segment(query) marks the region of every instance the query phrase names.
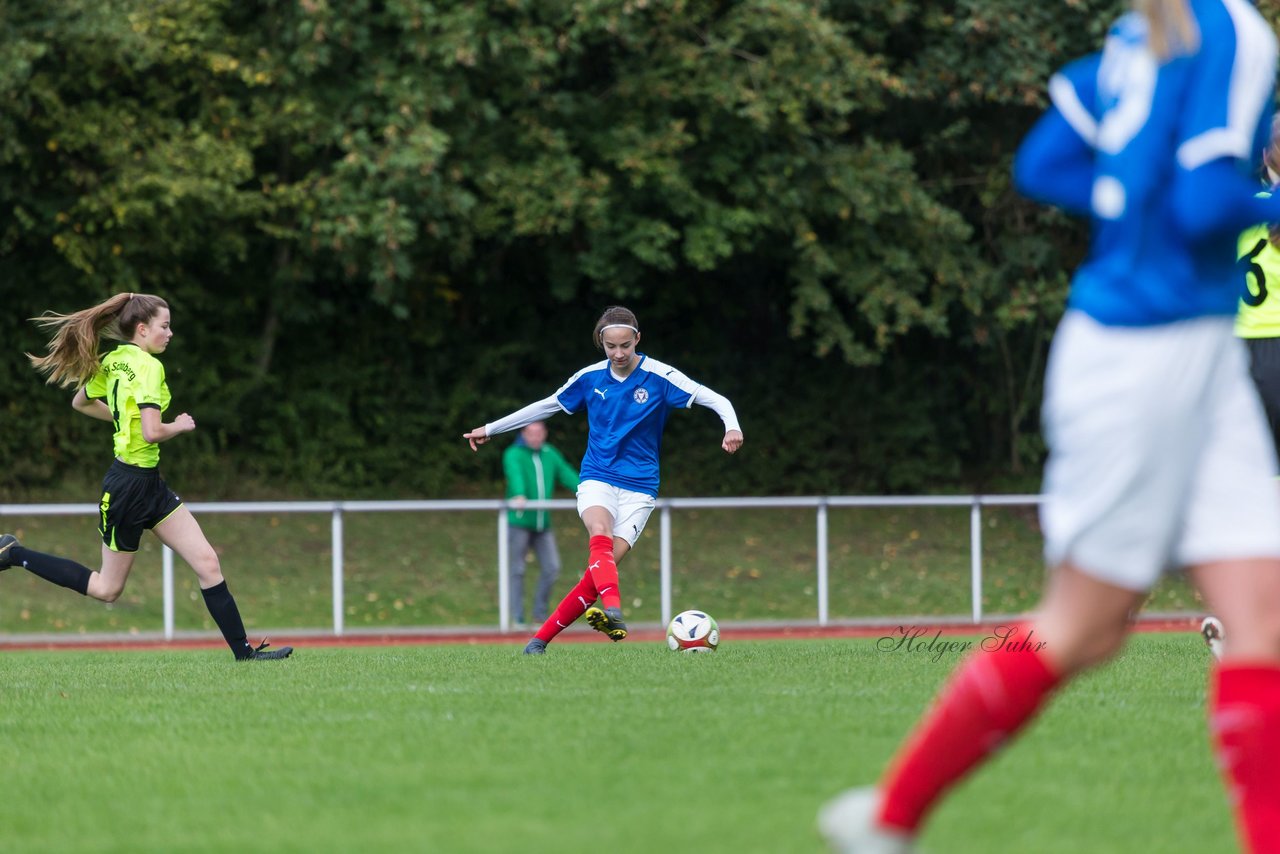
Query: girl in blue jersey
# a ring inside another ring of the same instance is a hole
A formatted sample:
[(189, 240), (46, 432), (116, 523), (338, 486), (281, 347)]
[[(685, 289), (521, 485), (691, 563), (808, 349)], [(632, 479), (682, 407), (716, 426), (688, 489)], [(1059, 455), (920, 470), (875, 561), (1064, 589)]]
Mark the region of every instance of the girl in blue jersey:
[(1068, 307), (1051, 347), (1042, 420), (1049, 448), (1042, 513), (1050, 578), (1038, 611), (1012, 635), (966, 659), (875, 788), (852, 790), (830, 802), (819, 815), (820, 830), (838, 851), (907, 851), (927, 814), (949, 788), (1025, 725), (1059, 685), (1116, 654), (1149, 589), (1167, 569), (1183, 568), (1230, 630), (1222, 661), (1212, 677), (1211, 728), (1247, 850), (1280, 852), (1280, 567), (1280, 492), (1275, 488), (1276, 454), (1233, 320), (1240, 288), (1235, 249), (1240, 230), (1253, 223), (1280, 221), (1280, 202), (1255, 198), (1254, 163), (1265, 145), (1275, 84), (1276, 39), (1247, 0), (1143, 0), (1110, 29), (1102, 52), (1067, 66), (1048, 85), (1052, 106), (1022, 144), (1015, 162), (1015, 183), (1029, 196), (1091, 217), (1091, 252), (1073, 277)]
[[(99, 529), (103, 542), (101, 570), (94, 572), (76, 562), (24, 548), (12, 534), (0, 535), (0, 571), (16, 564), (53, 583), (106, 602), (115, 602), (124, 589), (145, 529), (150, 529), (196, 571), (206, 605), (237, 660), (287, 658), (293, 649), (266, 650), (266, 642), (255, 648), (249, 643), (238, 608), (221, 572), (219, 559), (194, 517), (159, 475), (159, 444), (196, 428), (194, 418), (183, 412), (168, 423), (161, 419), (171, 400), (163, 366), (155, 356), (165, 351), (173, 335), (168, 304), (154, 295), (121, 293), (96, 306), (69, 315), (47, 314), (35, 322), (54, 332), (44, 357), (28, 357), (49, 383), (77, 389), (71, 405), (82, 414), (113, 424), (115, 458), (102, 483)], [(100, 338), (111, 337), (123, 342), (104, 356), (98, 356)]]
[[(726, 428), (721, 447), (730, 454), (740, 449), (743, 438), (733, 406), (726, 398), (695, 382), (671, 366), (636, 352), (641, 337), (636, 316), (624, 307), (611, 307), (596, 321), (592, 343), (605, 352), (606, 359), (577, 371), (555, 394), (463, 435), (474, 451), (495, 434), (511, 431), (561, 412), (571, 414), (585, 410), (588, 418), (588, 445), (581, 466), (577, 497), (578, 511), (590, 538), (587, 571), (525, 647), (525, 654), (542, 654), (554, 636), (585, 614), (589, 625), (618, 642), (627, 635), (618, 587), (617, 563), (634, 546), (655, 504), (659, 483), (659, 450), (668, 412), (700, 404), (718, 413)], [(603, 607), (591, 607), (598, 597)]]

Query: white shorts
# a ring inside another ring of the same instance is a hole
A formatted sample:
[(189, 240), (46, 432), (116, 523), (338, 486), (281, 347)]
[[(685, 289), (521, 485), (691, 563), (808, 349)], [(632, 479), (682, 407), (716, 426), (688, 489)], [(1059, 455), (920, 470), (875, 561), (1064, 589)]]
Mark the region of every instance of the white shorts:
[(614, 521), (613, 536), (625, 539), (632, 548), (643, 530), (656, 503), (653, 496), (620, 488), (595, 480), (580, 481), (577, 492), (577, 509), (580, 516), (590, 507), (602, 507), (610, 513)]
[(1280, 487), (1276, 482), (1277, 459), (1259, 398), (1249, 375), (1245, 345), (1234, 336), (1231, 318), (1203, 318), (1148, 328), (1105, 327), (1078, 311), (1068, 311), (1056, 333), (1048, 365), (1042, 422), (1049, 449), (1041, 514), (1046, 559), (1051, 566), (1066, 561), (1102, 580), (1136, 592), (1152, 588), (1163, 571), (1218, 560), (1280, 556)]

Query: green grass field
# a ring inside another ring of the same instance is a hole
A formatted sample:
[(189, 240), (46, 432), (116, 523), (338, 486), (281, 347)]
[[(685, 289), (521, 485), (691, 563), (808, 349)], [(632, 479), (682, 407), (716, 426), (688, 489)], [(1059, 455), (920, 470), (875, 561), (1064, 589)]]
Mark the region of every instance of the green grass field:
[[(518, 645), (303, 649), (287, 663), (234, 664), (225, 652), (12, 652), (1, 655), (0, 851), (527, 852), (820, 852), (813, 814), (824, 800), (845, 786), (872, 781), (956, 659), (877, 651), (874, 640), (735, 642), (730, 630), (719, 653), (700, 656), (673, 654), (659, 644), (561, 643), (543, 658), (522, 658)], [(936, 815), (922, 846), (932, 852), (1227, 852), (1235, 850), (1229, 814), (1206, 741), (1203, 697), (1208, 655), (1193, 635), (1144, 635), (1111, 666), (1071, 686), (1018, 743), (958, 790)]]
[[(351, 629), (399, 626), (494, 626), (498, 623), (496, 519), (493, 513), (396, 513), (348, 513), (345, 518), (345, 622)], [(753, 509), (749, 510), (674, 510), (672, 516), (675, 610), (699, 607), (724, 620), (816, 620), (816, 515), (805, 509)], [(969, 510), (962, 508), (835, 508), (829, 515), (830, 612), (832, 618), (970, 614)], [(199, 514), (199, 521), (222, 558), (224, 571), (251, 629), (322, 628), (331, 625), (330, 528), (326, 514)], [(160, 545), (149, 533), (122, 598), (111, 606), (85, 600), (20, 571), (0, 574), (0, 633), (157, 632), (162, 626)], [(1033, 508), (984, 508), (984, 612), (992, 614), (1020, 613), (1036, 602), (1042, 579), (1041, 539)], [(92, 517), (2, 517), (0, 529), (16, 532), (29, 547), (65, 555), (97, 568), (100, 548)], [(656, 514), (638, 545), (620, 567), (627, 618), (639, 623), (660, 620), (659, 521)], [(555, 514), (564, 568), (554, 595), (563, 595), (578, 578), (585, 563), (585, 534), (571, 510)], [(180, 560), (175, 566), (176, 626), (179, 630), (214, 630), (191, 572)], [(1199, 600), (1182, 579), (1173, 577), (1156, 589), (1149, 607), (1161, 611), (1200, 611)]]

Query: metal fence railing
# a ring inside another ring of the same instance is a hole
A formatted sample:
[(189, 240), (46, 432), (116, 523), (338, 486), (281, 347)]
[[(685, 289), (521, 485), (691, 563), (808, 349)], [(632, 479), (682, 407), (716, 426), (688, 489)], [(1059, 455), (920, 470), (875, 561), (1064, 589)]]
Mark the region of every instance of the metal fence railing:
[[(671, 512), (686, 509), (734, 509), (811, 508), (815, 510), (817, 622), (821, 627), (829, 624), (828, 508), (943, 507), (970, 507), (971, 622), (982, 622), (982, 507), (1039, 505), (1041, 495), (970, 495), (966, 496), (830, 496), (796, 497), (682, 498), (658, 499), (656, 509), (659, 523), (661, 620), (664, 625), (672, 618), (672, 565)], [(330, 514), (332, 607), (332, 629), (335, 637), (344, 634), (344, 515), (351, 513), (421, 512), (488, 512), (496, 515), (499, 628), (504, 631), (511, 629), (507, 505), (503, 500), (398, 500), (390, 501), (209, 502), (187, 504), (195, 515), (225, 513), (258, 514), (321, 513)], [(60, 504), (0, 504), (0, 517), (97, 515), (98, 505), (87, 503)], [(167, 546), (162, 548), (163, 637), (174, 637), (174, 592), (173, 553)], [(526, 509), (571, 509), (577, 506), (573, 499), (526, 502)]]

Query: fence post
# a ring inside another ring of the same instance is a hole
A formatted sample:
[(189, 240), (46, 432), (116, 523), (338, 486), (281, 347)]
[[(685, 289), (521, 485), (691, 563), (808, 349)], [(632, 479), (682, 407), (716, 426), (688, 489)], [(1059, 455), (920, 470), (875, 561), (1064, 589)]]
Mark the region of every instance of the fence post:
[(511, 629), (510, 586), (509, 522), (506, 507), (501, 507), (498, 511), (497, 533), (498, 541), (498, 567), (499, 625), (500, 631), (507, 632)]
[(981, 497), (975, 495), (971, 508), (970, 522), (971, 542), (971, 586), (972, 608), (972, 622), (976, 624), (981, 622), (983, 613), (982, 600), (982, 562)]
[(660, 516), (660, 579), (661, 623), (663, 628), (669, 625), (672, 615), (672, 568), (670, 514), (670, 507), (665, 503), (661, 505)]
[(818, 622), (821, 627), (829, 624), (829, 575), (828, 552), (828, 506), (824, 499), (817, 507), (817, 582)]
[(174, 566), (173, 551), (166, 545), (162, 545), (162, 553), (163, 623), (165, 640), (172, 640), (174, 636)]
[(331, 530), (333, 619), (333, 634), (340, 637), (344, 631), (344, 575), (343, 534), (343, 511), (340, 503), (335, 503), (332, 513)]

